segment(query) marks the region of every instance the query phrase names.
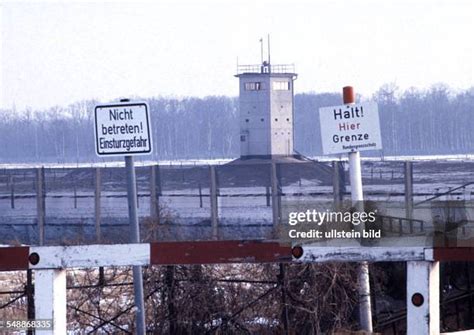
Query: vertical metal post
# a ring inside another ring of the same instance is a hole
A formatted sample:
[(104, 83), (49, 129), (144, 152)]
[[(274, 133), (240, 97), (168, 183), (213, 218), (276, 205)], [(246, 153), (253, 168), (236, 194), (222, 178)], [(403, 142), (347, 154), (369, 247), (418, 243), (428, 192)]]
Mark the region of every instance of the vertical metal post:
[(372, 332), (372, 321), (371, 300), (370, 287), (369, 266), (368, 262), (364, 262), (359, 263), (358, 270), (358, 280), (359, 286), (358, 291), (359, 295), (360, 323), (362, 329), (367, 331)]
[(279, 265), (280, 272), (278, 276), (277, 277), (278, 283), (281, 287), (282, 299), (283, 308), (282, 315), (284, 330), (284, 334), (288, 335), (289, 333), (289, 321), (288, 308), (286, 300), (286, 287), (285, 268), (285, 264), (281, 263)]
[(211, 213), (212, 235), (213, 239), (217, 239), (218, 237), (218, 210), (217, 179), (215, 166), (211, 165), (210, 168), (210, 197)]
[(153, 241), (156, 241), (158, 236), (157, 232), (158, 226), (158, 201), (157, 196), (156, 177), (156, 173), (157, 165), (152, 165), (150, 168), (150, 217), (152, 221), (152, 235)]
[(140, 204), (139, 194), (138, 183), (136, 183), (135, 188), (136, 186), (136, 190), (137, 206), (137, 210), (140, 206), (139, 202)]
[(336, 161), (332, 161), (333, 179), (332, 177), (333, 187), (333, 198), (334, 206), (333, 206), (336, 210), (340, 208), (340, 201), (339, 174), (339, 170)]
[(45, 213), (45, 203), (44, 180), (44, 166), (36, 170), (36, 189), (37, 211), (38, 237), (39, 246), (44, 244), (44, 235)]
[(10, 179), (11, 197), (11, 208), (14, 209), (15, 207), (15, 195), (14, 180), (14, 176), (12, 175), (10, 175)]
[[(413, 167), (412, 162), (408, 161), (407, 160), (404, 164), (405, 187), (405, 200), (406, 218), (410, 220), (413, 218)], [(412, 234), (413, 230), (413, 229), (411, 221), (410, 222), (410, 231)]]
[(157, 205), (157, 201), (156, 180), (156, 170), (157, 166), (153, 164), (150, 168), (150, 217), (155, 220), (158, 215)]
[(360, 152), (350, 152), (349, 155), (350, 180), (351, 188), (351, 199), (353, 203), (359, 203), (363, 201), (363, 193), (362, 184), (361, 169)]
[(35, 334), (47, 334), (62, 335), (67, 333), (66, 307), (67, 303), (66, 294), (66, 270), (48, 269), (42, 270), (35, 270), (35, 318), (52, 320), (53, 324), (53, 330), (37, 330)]
[(333, 195), (334, 207), (337, 211), (341, 208), (343, 199), (345, 186), (344, 183), (344, 171), (342, 167), (342, 162), (334, 161), (332, 162), (333, 176)]
[(73, 183), (73, 195), (74, 209), (77, 209), (77, 190), (76, 185), (74, 180)]
[(94, 182), (95, 190), (94, 194), (95, 210), (95, 224), (96, 238), (98, 243), (100, 243), (102, 238), (101, 237), (101, 171), (99, 167), (98, 167), (96, 168), (95, 169), (95, 178)]
[(455, 300), (455, 305), (456, 321), (456, 328), (459, 329), (461, 328), (460, 321), (460, 316), (459, 305), (458, 300)]
[[(372, 323), (371, 300), (370, 293), (369, 266), (367, 262), (360, 262), (358, 269), (358, 283), (360, 323), (361, 329), (370, 332), (373, 330)], [(353, 206), (355, 206), (357, 211), (361, 212), (364, 211), (363, 197), (362, 180), (360, 154), (358, 151), (349, 153), (350, 185), (351, 183), (351, 198)], [(343, 100), (344, 104), (351, 104), (355, 103), (355, 94), (352, 87), (343, 87)], [(365, 226), (362, 222), (359, 226), (359, 230), (364, 230)]]
[(280, 194), (279, 190), (280, 186), (278, 176), (278, 167), (276, 162), (272, 161), (271, 166), (271, 186), (272, 208), (272, 212), (273, 228), (275, 233), (280, 222)]
[(464, 268), (465, 276), (467, 284), (467, 292), (469, 297), (468, 302), (468, 311), (467, 324), (468, 328), (473, 328), (474, 326), (474, 305), (473, 301), (474, 299), (472, 293), (471, 277), (469, 261), (464, 263)]
[(104, 286), (106, 283), (105, 276), (104, 267), (99, 267), (99, 274), (98, 285), (100, 286)]
[(428, 335), (440, 333), (440, 310), (439, 305), (440, 301), (439, 292), (439, 262), (417, 261), (407, 262), (407, 335)]
[(175, 282), (174, 278), (175, 266), (166, 266), (165, 275), (165, 288), (167, 303), (168, 312), (169, 330), (169, 334), (178, 334), (178, 327), (177, 312), (175, 304)]
[(156, 173), (156, 193), (157, 191), (156, 205), (157, 215), (159, 219), (160, 211), (160, 197), (162, 194), (162, 184), (161, 173), (161, 169), (159, 165), (156, 165), (155, 169)]
[(266, 206), (269, 207), (271, 206), (271, 200), (270, 191), (270, 187), (268, 186), (265, 187), (266, 195)]
[[(140, 235), (137, 211), (136, 181), (136, 177), (133, 158), (132, 156), (125, 156), (125, 160), (127, 179), (127, 191), (131, 240), (132, 243), (140, 243)], [(136, 326), (137, 334), (144, 335), (146, 330), (145, 323), (145, 313), (144, 302), (143, 287), (142, 266), (133, 266), (133, 273), (134, 291), (136, 311)]]
[(198, 186), (199, 196), (199, 200), (200, 208), (203, 208), (203, 204), (202, 191), (202, 187), (200, 182)]
[[(34, 290), (32, 276), (32, 271), (34, 270), (27, 270), (27, 282), (26, 287), (27, 309), (27, 319), (30, 320), (35, 320), (35, 315), (34, 294)], [(28, 330), (27, 333), (29, 335), (33, 335), (33, 330)]]

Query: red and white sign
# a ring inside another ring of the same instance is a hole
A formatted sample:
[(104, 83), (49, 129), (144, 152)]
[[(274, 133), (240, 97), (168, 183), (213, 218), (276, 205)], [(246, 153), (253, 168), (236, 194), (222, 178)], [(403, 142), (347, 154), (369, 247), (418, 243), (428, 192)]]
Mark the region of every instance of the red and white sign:
[(372, 102), (361, 104), (349, 104), (345, 105), (319, 108), (319, 113), (322, 145), (324, 154), (331, 154), (348, 153), (357, 151), (374, 150), (382, 149), (378, 108), (377, 104)]

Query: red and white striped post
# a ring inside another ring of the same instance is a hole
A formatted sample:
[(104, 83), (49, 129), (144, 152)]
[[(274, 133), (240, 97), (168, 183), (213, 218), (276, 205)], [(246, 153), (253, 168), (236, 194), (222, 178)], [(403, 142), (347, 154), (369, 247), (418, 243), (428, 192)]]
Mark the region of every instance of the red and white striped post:
[[(362, 330), (372, 332), (373, 328), (372, 323), (371, 302), (370, 297), (369, 265), (366, 261), (359, 263), (358, 272), (358, 282), (359, 304), (359, 320)], [(353, 206), (360, 212), (364, 211), (361, 166), (360, 153), (357, 151), (353, 151), (348, 154), (349, 158), (349, 167), (351, 191), (351, 198)], [(343, 104), (355, 104), (355, 95), (353, 87), (347, 86), (343, 88)], [(364, 226), (361, 224), (359, 229), (363, 230)]]

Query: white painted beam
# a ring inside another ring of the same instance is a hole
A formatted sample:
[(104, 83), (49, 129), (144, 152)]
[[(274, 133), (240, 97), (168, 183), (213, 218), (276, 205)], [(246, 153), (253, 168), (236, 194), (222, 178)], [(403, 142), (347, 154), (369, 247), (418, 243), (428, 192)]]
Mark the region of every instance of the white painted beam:
[[(146, 243), (137, 244), (93, 245), (69, 246), (44, 246), (30, 247), (30, 254), (37, 253), (40, 259), (37, 265), (30, 264), (28, 268), (37, 269), (74, 268), (108, 266), (145, 266), (150, 264), (150, 244)], [(366, 261), (370, 262), (415, 261), (433, 260), (433, 252), (432, 248), (416, 247), (367, 247), (355, 246), (341, 247), (302, 245), (303, 251), (302, 257), (293, 261), (298, 262), (359, 262)]]
[[(407, 335), (434, 335), (440, 333), (439, 282), (439, 262), (417, 261), (407, 262)], [(414, 294), (420, 294), (423, 298), (423, 303), (417, 307), (412, 301)]]
[(360, 262), (364, 261), (373, 262), (408, 261), (421, 261), (425, 260), (425, 247), (328, 247), (319, 247), (302, 245), (303, 251), (302, 257), (295, 261), (300, 262)]
[(36, 330), (36, 334), (41, 334), (62, 335), (66, 334), (67, 319), (66, 318), (66, 270), (47, 269), (49, 270), (37, 270), (34, 272), (35, 276), (35, 320), (51, 320), (53, 325), (53, 330)]
[(86, 267), (147, 265), (150, 263), (150, 245), (146, 243), (140, 244), (135, 244), (96, 245), (68, 246), (30, 247), (30, 253), (37, 253), (40, 259), (38, 264), (34, 265), (29, 265), (31, 269), (77, 268)]

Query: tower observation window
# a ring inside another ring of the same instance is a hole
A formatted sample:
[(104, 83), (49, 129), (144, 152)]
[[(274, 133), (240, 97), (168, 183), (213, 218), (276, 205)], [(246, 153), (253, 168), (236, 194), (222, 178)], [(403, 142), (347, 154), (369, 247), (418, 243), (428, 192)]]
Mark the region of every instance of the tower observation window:
[(273, 80), (272, 85), (273, 90), (290, 90), (290, 82), (288, 81), (274, 81)]
[(248, 91), (252, 91), (263, 90), (263, 86), (261, 82), (246, 82), (244, 85), (245, 90)]

